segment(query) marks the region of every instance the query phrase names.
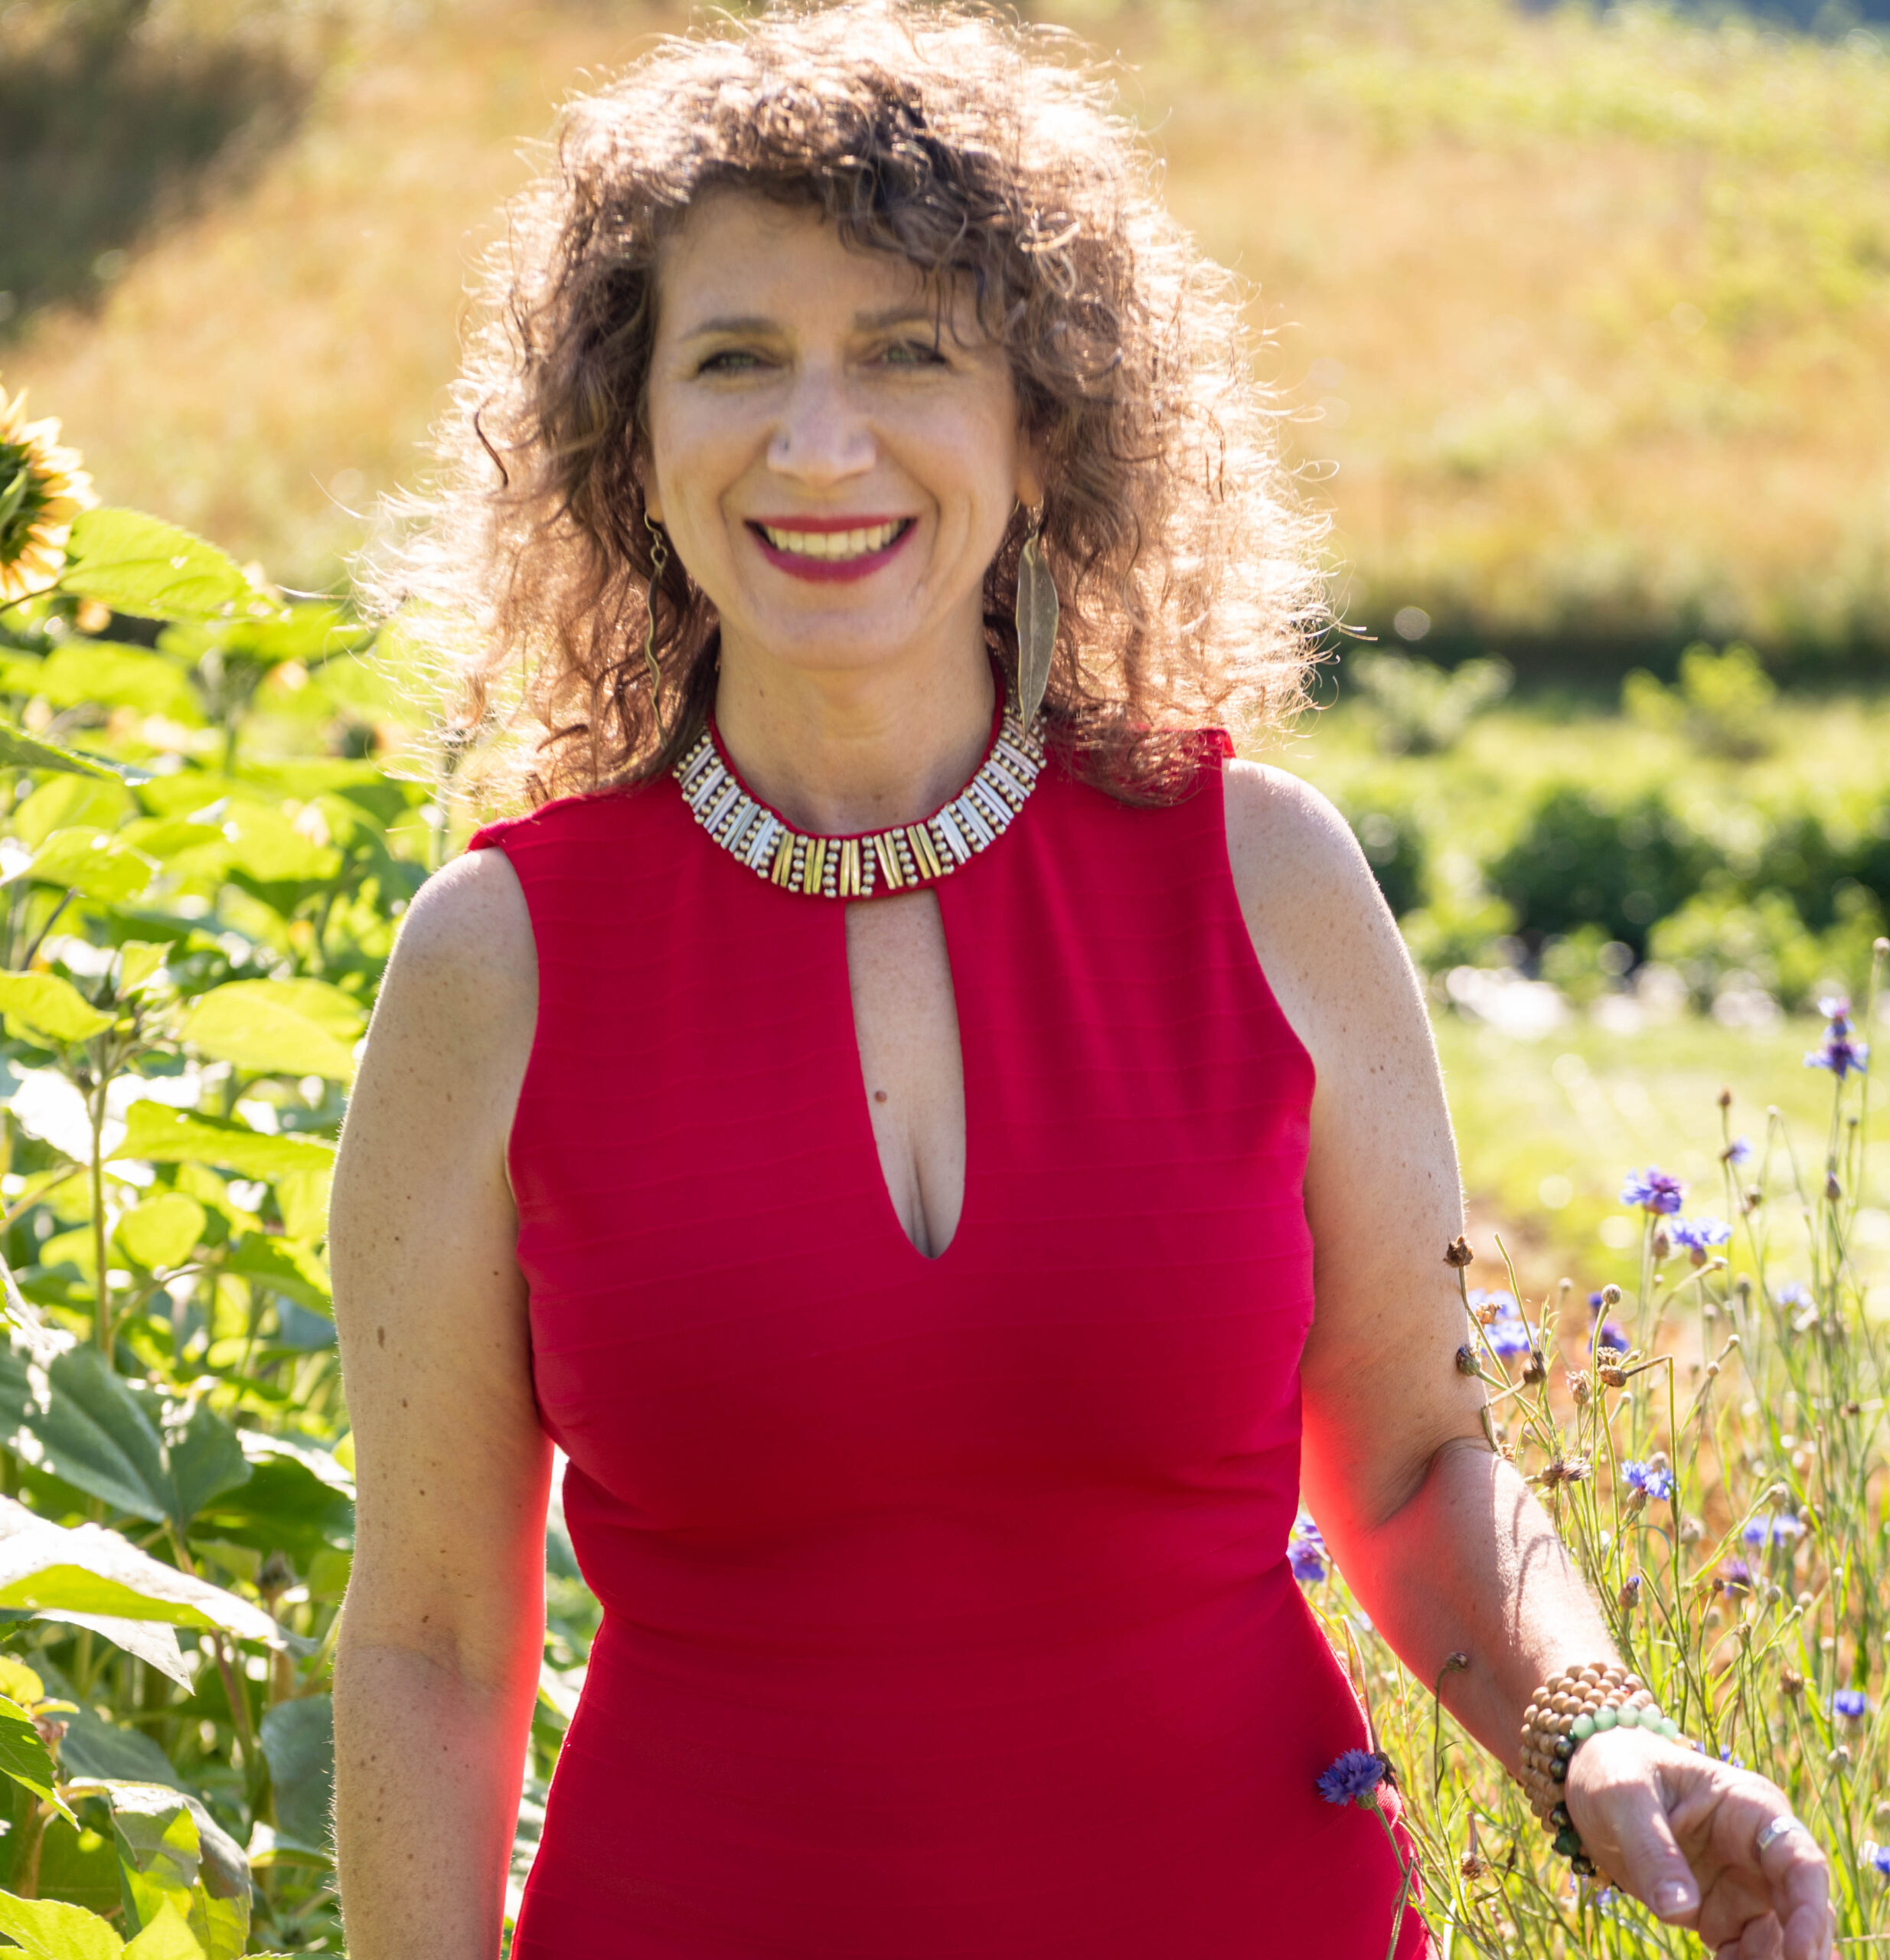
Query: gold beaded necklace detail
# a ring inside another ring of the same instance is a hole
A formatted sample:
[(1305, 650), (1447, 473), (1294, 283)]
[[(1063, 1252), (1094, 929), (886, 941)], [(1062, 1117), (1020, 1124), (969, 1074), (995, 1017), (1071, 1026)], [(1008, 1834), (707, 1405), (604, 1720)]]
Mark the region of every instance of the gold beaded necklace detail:
[(935, 884), (988, 847), (1007, 828), (1032, 792), (1046, 759), (1038, 727), (1025, 730), (1014, 704), (1007, 698), (983, 762), (963, 790), (933, 815), (916, 823), (856, 836), (822, 836), (800, 832), (749, 792), (723, 754), (711, 726), (675, 766), (674, 772), (691, 813), (713, 840), (760, 877), (787, 890), (831, 898), (867, 898), (879, 890), (901, 890)]

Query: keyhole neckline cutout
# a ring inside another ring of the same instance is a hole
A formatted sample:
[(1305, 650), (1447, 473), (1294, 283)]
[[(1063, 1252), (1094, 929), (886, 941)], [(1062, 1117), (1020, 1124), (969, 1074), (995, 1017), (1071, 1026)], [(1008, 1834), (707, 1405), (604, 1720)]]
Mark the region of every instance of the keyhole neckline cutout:
[(880, 902), (840, 907), (848, 993), (860, 1068), (855, 1108), (865, 1116), (863, 1145), (875, 1152), (883, 1201), (910, 1252), (932, 1265), (945, 1257), (961, 1236), (967, 1187), (968, 1119), (962, 1036), (942, 909), (935, 892), (887, 894)]
[(1012, 697), (1000, 681), (991, 736), (982, 760), (962, 789), (929, 815), (909, 824), (850, 835), (811, 834), (798, 830), (749, 789), (725, 751), (711, 714), (699, 739), (675, 765), (673, 774), (694, 819), (718, 846), (762, 878), (793, 894), (848, 900), (924, 889), (948, 877), (997, 841), (1021, 812), (1046, 762), (1040, 718), (1026, 730)]

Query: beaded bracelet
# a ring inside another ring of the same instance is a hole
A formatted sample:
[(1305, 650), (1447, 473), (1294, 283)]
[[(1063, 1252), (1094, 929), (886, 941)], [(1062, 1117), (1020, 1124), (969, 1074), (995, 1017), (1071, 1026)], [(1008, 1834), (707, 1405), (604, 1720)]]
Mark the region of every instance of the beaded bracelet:
[(1570, 1762), (1578, 1746), (1594, 1735), (1617, 1727), (1639, 1727), (1670, 1739), (1678, 1737), (1678, 1725), (1659, 1711), (1642, 1682), (1617, 1663), (1588, 1664), (1558, 1674), (1536, 1690), (1526, 1710), (1522, 1729), (1520, 1782), (1534, 1812), (1553, 1838), (1555, 1851), (1571, 1858), (1572, 1869), (1584, 1876), (1593, 1876), (1597, 1868), (1586, 1855), (1562, 1798)]

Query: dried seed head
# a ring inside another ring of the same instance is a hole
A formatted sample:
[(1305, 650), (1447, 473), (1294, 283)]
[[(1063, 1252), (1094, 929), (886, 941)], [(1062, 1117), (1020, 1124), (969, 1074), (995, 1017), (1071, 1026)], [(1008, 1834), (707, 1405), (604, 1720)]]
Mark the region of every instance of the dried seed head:
[(1568, 1370), (1566, 1377), (1570, 1393), (1577, 1407), (1585, 1407), (1591, 1396), (1592, 1387), (1590, 1377), (1585, 1370)]
[(1460, 1874), (1467, 1881), (1473, 1883), (1482, 1879), (1490, 1867), (1475, 1851), (1468, 1851), (1462, 1854), (1459, 1861)]
[(1788, 1666), (1781, 1666), (1779, 1679), (1781, 1690), (1788, 1697), (1796, 1697), (1803, 1693), (1806, 1684), (1803, 1674)]
[(1460, 1234), (1448, 1245), (1444, 1256), (1445, 1264), (1454, 1269), (1467, 1268), (1473, 1262), (1474, 1256), (1464, 1236)]

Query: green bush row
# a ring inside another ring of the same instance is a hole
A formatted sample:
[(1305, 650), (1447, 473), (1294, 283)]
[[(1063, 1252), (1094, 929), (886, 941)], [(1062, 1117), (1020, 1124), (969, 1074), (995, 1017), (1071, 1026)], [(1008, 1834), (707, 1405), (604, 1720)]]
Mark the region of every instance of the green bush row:
[(1662, 789), (1620, 795), (1592, 782), (1552, 782), (1536, 792), (1511, 835), (1477, 866), (1475, 887), (1444, 877), (1437, 839), (1415, 803), (1382, 781), (1345, 811), (1389, 905), (1428, 964), (1474, 959), (1496, 938), (1513, 935), (1533, 955), (1559, 942), (1625, 946), (1635, 962), (1654, 958), (1678, 965), (1703, 1004), (1729, 974), (1742, 974), (1790, 1007), (1822, 984), (1861, 969), (1890, 909), (1890, 784), (1873, 795), (1817, 808), (1807, 804), (1682, 808)]

